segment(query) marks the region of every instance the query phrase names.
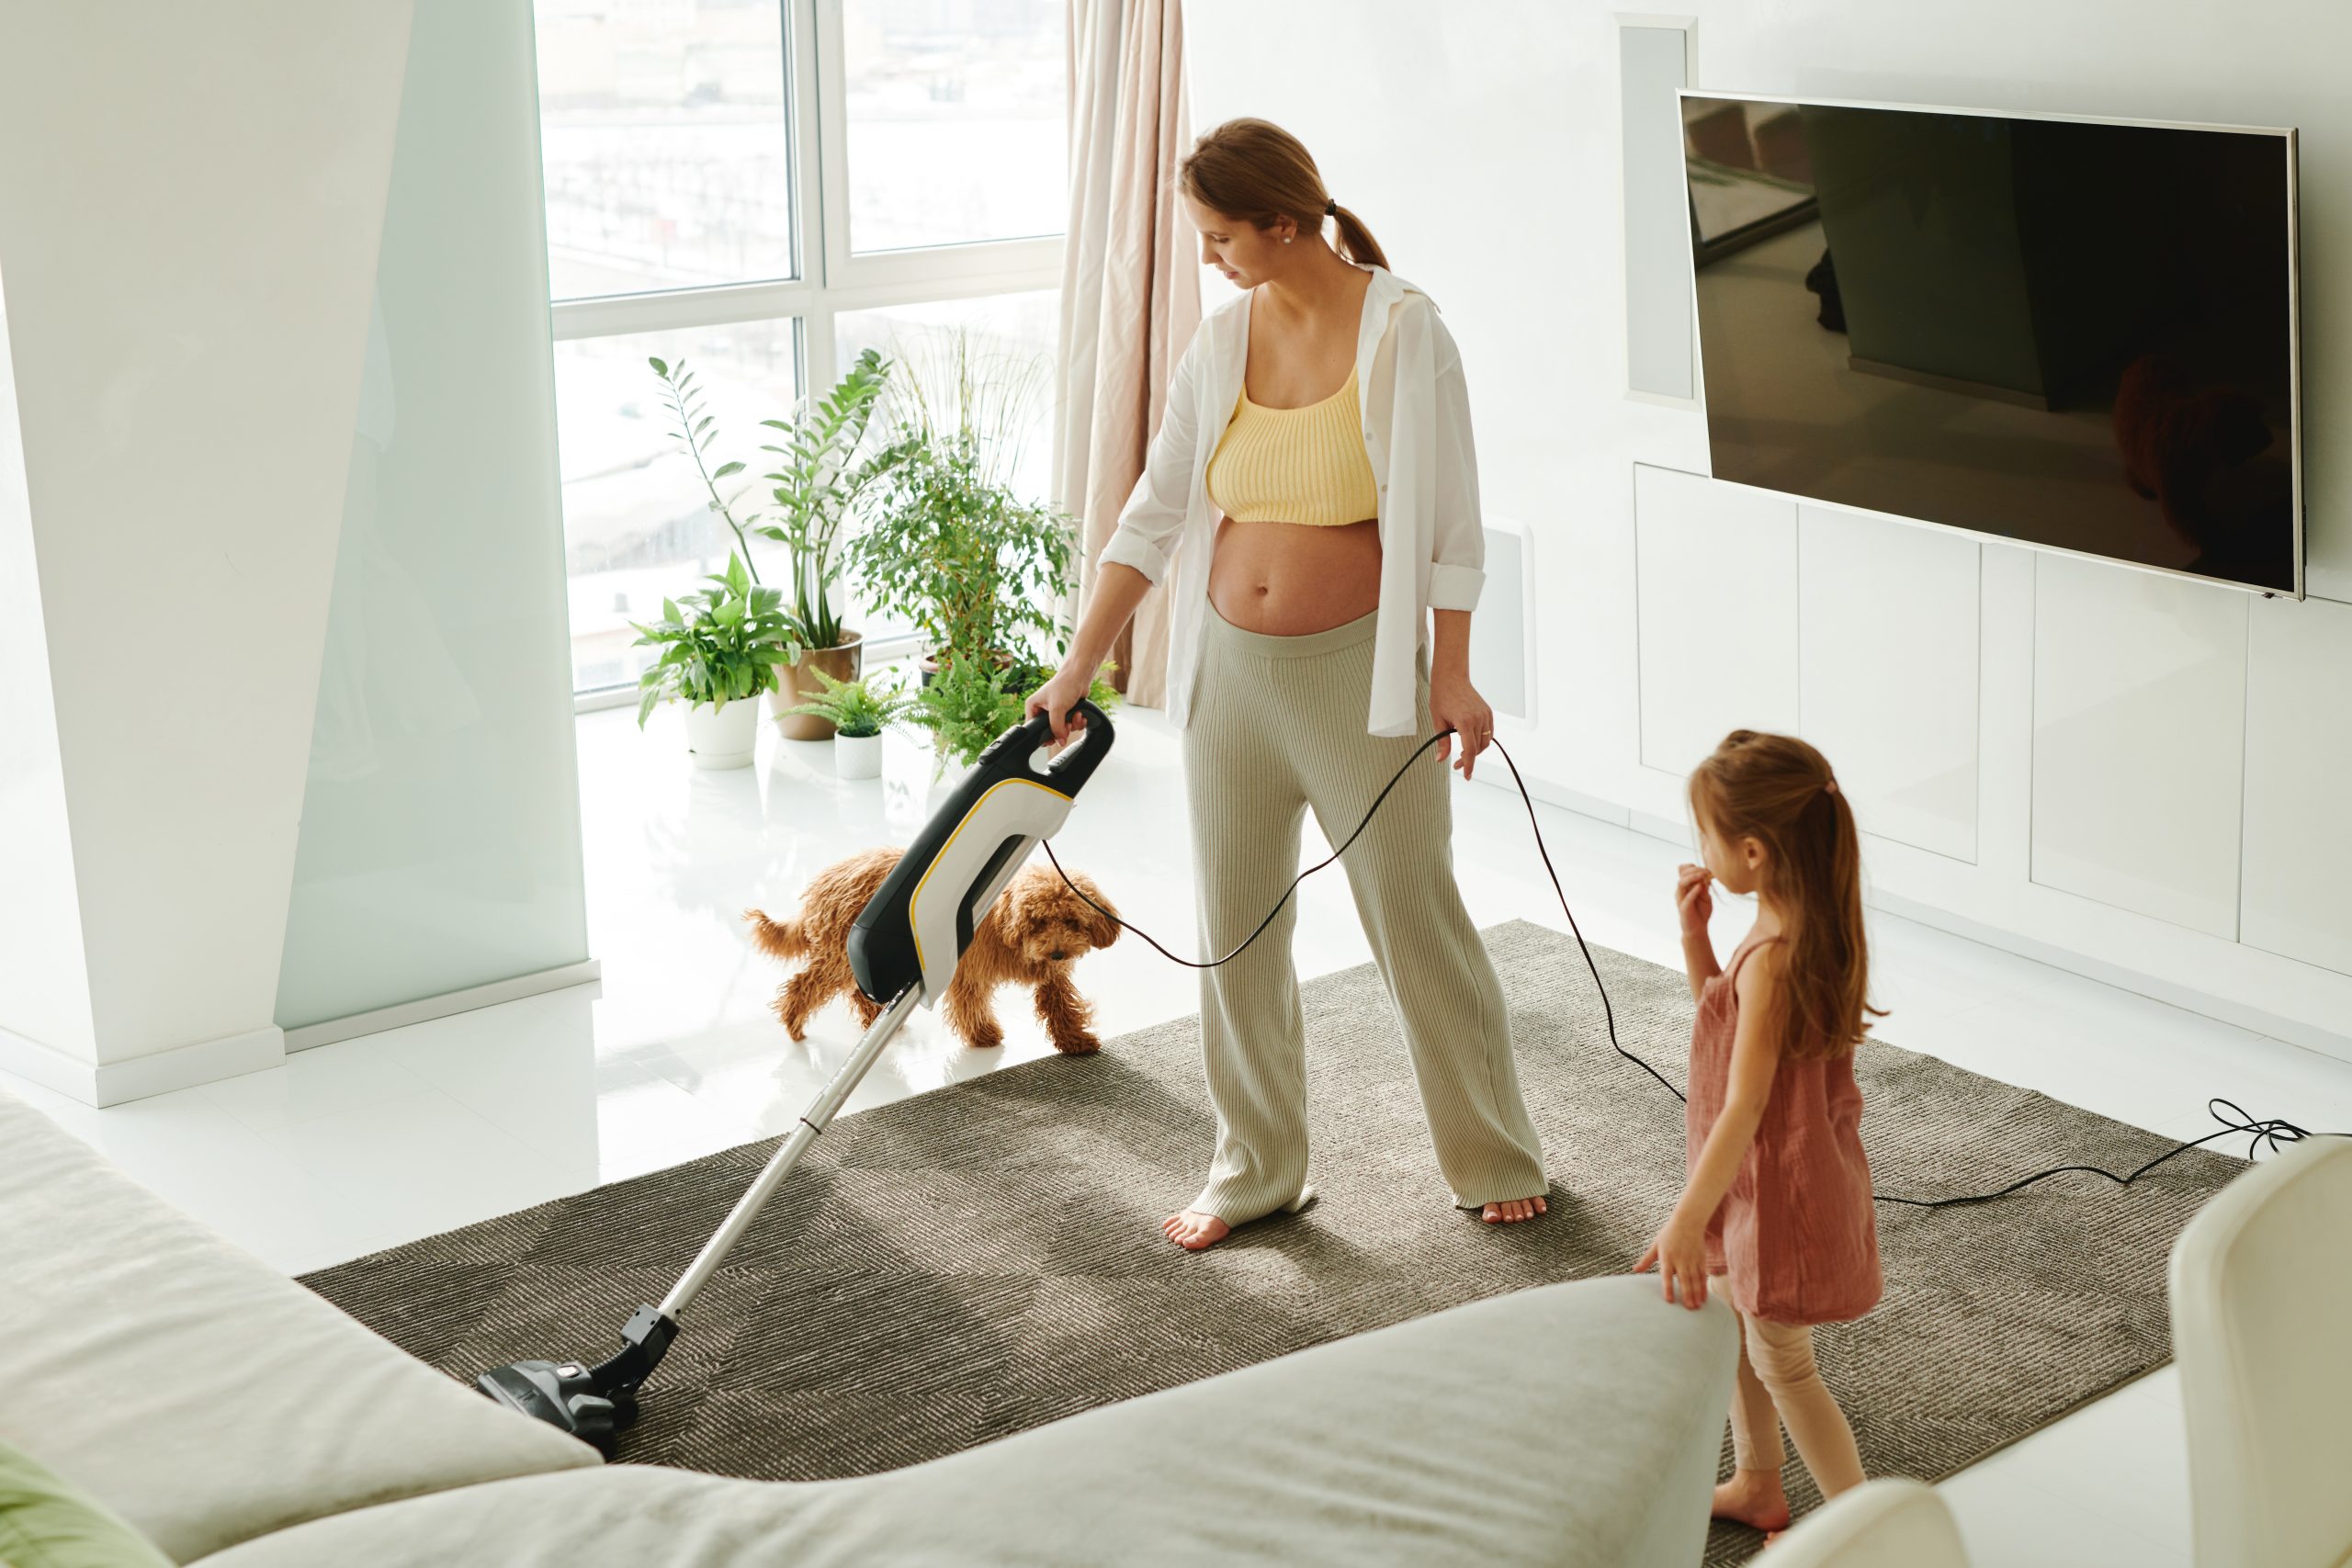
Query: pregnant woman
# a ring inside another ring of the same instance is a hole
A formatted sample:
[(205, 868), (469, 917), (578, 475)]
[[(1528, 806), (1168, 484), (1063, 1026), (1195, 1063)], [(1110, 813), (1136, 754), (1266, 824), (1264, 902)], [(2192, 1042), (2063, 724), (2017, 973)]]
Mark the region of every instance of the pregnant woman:
[[(1329, 842), (1341, 843), (1408, 758), (1442, 729), (1456, 730), (1405, 775), (1342, 859), (1358, 912), (1408, 1046), (1441, 1170), (1455, 1203), (1495, 1224), (1526, 1220), (1546, 1209), (1538, 1137), (1521, 1100), (1500, 985), (1453, 880), (1448, 761), (1457, 739), (1464, 776), (1492, 736), (1492, 712), (1467, 678), (1469, 619), (1483, 583), (1483, 543), (1465, 390), (1458, 352), (1428, 297), (1393, 275), (1363, 222), (1330, 199), (1305, 147), (1273, 124), (1245, 118), (1211, 130), (1181, 164), (1182, 189), (1204, 259), (1242, 291), (1204, 321), (1173, 372), (1162, 423), (1113, 537), (1065, 663), (1025, 705), (1050, 714), (1057, 746), (1069, 738), (1068, 716), (1145, 593), (1171, 572), (1169, 717), (1181, 729), (1204, 955), (1221, 956), (1254, 931), (1297, 875), (1304, 813), (1311, 808)], [(1199, 1250), (1261, 1215), (1301, 1208), (1309, 1198), (1303, 1015), (1291, 951), (1295, 899), (1238, 957), (1201, 973), (1202, 1036), (1218, 1139), (1204, 1189), (1162, 1227), (1178, 1245)], [(1339, 251), (1324, 239), (1324, 219), (1335, 219)]]

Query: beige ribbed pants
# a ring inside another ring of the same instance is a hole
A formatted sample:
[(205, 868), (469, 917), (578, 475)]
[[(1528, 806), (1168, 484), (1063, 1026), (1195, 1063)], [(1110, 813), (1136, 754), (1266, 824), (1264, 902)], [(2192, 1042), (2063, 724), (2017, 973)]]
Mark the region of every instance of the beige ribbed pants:
[[(1416, 655), (1419, 720), (1417, 737), (1377, 738), (1365, 731), (1376, 612), (1324, 632), (1276, 637), (1234, 626), (1210, 604), (1204, 616), (1202, 660), (1182, 739), (1204, 960), (1224, 955), (1258, 928), (1300, 871), (1303, 818), (1310, 807), (1329, 843), (1342, 845), (1397, 770), (1436, 732), (1429, 716), (1427, 651)], [(1458, 1207), (1544, 1193), (1539, 1139), (1520, 1094), (1500, 983), (1460, 897), (1452, 861), (1451, 770), (1431, 747), (1398, 782), (1340, 863), (1408, 1046), (1442, 1173)], [(1304, 1022), (1291, 947), (1298, 901), (1294, 897), (1239, 956), (1201, 973), (1201, 1016), (1207, 1083), (1219, 1130), (1211, 1171), (1193, 1208), (1237, 1225), (1293, 1203), (1306, 1188), (1308, 1160)]]

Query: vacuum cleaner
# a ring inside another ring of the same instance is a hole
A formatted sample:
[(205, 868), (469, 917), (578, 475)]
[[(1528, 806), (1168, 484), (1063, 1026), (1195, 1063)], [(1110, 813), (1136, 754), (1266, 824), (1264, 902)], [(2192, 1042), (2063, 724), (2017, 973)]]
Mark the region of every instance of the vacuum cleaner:
[(609, 1451), (618, 1431), (635, 1420), (639, 1391), (677, 1336), (688, 1306), (855, 1088), (916, 1006), (933, 1008), (945, 992), (977, 925), (1038, 842), (1059, 829), (1080, 789), (1114, 742), (1114, 728), (1099, 705), (1083, 699), (1070, 711), (1085, 720), (1062, 750), (1041, 768), (1035, 761), (1051, 737), (1050, 716), (1041, 712), (999, 736), (981, 753), (972, 772), (932, 818), (860, 913), (847, 941), (847, 955), (861, 992), (885, 1008), (682, 1277), (659, 1304), (639, 1306), (621, 1329), (622, 1348), (603, 1361), (521, 1359), (479, 1375), (475, 1386), (496, 1402)]

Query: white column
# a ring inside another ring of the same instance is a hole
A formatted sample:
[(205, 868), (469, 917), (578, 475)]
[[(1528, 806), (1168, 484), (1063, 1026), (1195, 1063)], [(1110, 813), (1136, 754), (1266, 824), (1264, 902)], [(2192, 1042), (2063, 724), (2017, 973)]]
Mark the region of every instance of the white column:
[(11, 656), (0, 691), (1, 875), (0, 1064), (100, 1104), (269, 1064), (283, 1053), (272, 1014), (411, 15), (408, 0), (342, 7), (272, 0), (178, 6), (80, 0), (71, 5), (9, 4), (0, 60), (0, 282), (7, 312), (0, 473), (0, 648)]

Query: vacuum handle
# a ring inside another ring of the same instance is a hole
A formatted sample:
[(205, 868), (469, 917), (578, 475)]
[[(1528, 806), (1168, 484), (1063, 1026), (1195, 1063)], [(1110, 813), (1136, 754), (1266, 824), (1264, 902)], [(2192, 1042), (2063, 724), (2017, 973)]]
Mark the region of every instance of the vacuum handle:
[(1074, 748), (1066, 749), (1041, 771), (1032, 766), (1029, 759), (1052, 739), (1051, 716), (1043, 710), (1005, 731), (982, 752), (983, 761), (1012, 754), (1003, 760), (1015, 765), (1020, 775), (1073, 796), (1086, 782), (1112, 744), (1115, 732), (1106, 713), (1090, 698), (1080, 698), (1064, 717), (1081, 714), (1086, 721)]

